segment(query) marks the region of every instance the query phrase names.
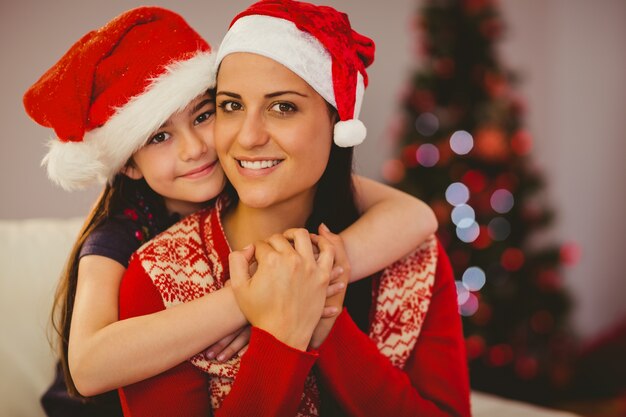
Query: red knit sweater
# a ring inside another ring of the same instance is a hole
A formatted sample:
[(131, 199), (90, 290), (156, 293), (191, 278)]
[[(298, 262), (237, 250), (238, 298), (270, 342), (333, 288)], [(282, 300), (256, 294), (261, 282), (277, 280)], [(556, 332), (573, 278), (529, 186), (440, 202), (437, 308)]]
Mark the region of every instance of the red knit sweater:
[[(302, 395), (305, 379), (314, 366), (318, 369), (318, 383), (324, 385), (349, 416), (470, 416), (469, 385), (460, 318), (457, 311), (455, 284), (449, 262), (442, 247), (438, 245), (439, 254), (431, 300), (418, 340), (403, 370), (393, 366), (387, 357), (383, 356), (368, 336), (358, 329), (346, 311), (341, 313), (328, 337), (317, 352), (302, 352), (285, 345), (263, 330), (253, 327), (247, 352), (243, 357), (231, 391), (216, 412), (215, 416), (257, 416), (278, 417), (295, 415)], [(207, 374), (194, 367), (190, 362), (185, 362), (170, 370), (141, 382), (119, 389), (125, 416), (134, 417), (210, 416), (211, 409)], [(120, 289), (120, 319), (153, 313), (165, 309), (163, 298), (142, 266), (141, 257), (137, 256), (131, 260)], [(210, 225), (221, 262), (226, 262), (228, 250), (223, 232)]]

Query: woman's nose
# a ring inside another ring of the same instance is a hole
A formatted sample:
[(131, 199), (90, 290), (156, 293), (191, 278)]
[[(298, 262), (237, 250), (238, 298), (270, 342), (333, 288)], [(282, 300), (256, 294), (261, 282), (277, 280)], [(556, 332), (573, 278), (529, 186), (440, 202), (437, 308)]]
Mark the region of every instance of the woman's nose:
[(249, 149), (267, 144), (269, 137), (262, 115), (256, 114), (253, 112), (248, 112), (238, 133), (237, 139), (240, 145), (244, 148)]
[(185, 161), (198, 159), (208, 151), (208, 146), (201, 133), (201, 131), (193, 129), (191, 129), (183, 133), (179, 142), (179, 156), (181, 160)]

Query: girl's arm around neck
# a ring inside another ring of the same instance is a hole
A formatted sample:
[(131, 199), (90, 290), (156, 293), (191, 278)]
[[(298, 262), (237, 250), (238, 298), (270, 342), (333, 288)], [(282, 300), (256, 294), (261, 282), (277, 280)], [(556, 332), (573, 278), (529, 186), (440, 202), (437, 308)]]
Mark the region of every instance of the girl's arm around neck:
[[(154, 376), (180, 363), (247, 323), (239, 309), (231, 289), (227, 287), (194, 300), (165, 310), (160, 295), (147, 282), (148, 278), (142, 276), (139, 264), (131, 262), (128, 270), (112, 259), (93, 255), (84, 257), (80, 260), (77, 291), (72, 319), (69, 348), (69, 364), (74, 381), (81, 394), (91, 396)], [(118, 321), (118, 299), (122, 277), (133, 274), (133, 281), (140, 283), (146, 281), (146, 285), (135, 285), (136, 293), (130, 294), (140, 316)]]
[(351, 282), (368, 276), (380, 270), (416, 249), (426, 238), (436, 232), (438, 225), (433, 211), (422, 201), (403, 192), (364, 177), (354, 175), (353, 179), (356, 192), (357, 206), (363, 214), (357, 221), (343, 231), (340, 235), (344, 241), (351, 267)]

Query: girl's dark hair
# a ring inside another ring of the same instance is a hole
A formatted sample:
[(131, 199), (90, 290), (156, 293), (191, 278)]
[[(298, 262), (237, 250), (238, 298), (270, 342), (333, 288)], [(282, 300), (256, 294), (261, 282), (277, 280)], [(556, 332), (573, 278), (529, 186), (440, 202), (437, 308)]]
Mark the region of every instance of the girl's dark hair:
[[(80, 252), (86, 240), (94, 230), (108, 220), (121, 215), (126, 208), (136, 207), (138, 194), (143, 197), (145, 204), (149, 204), (155, 217), (161, 218), (167, 214), (162, 197), (155, 193), (143, 179), (133, 180), (122, 174), (118, 174), (111, 183), (107, 184), (97, 200), (79, 232), (78, 237), (71, 251), (61, 276), (55, 294), (51, 317), (52, 328), (58, 337), (55, 344), (58, 352), (68, 391), (72, 396), (83, 397), (76, 388), (69, 370), (68, 359), (68, 346), (70, 329), (77, 284)], [(150, 231), (147, 227), (142, 232)], [(153, 236), (144, 236), (148, 239)]]

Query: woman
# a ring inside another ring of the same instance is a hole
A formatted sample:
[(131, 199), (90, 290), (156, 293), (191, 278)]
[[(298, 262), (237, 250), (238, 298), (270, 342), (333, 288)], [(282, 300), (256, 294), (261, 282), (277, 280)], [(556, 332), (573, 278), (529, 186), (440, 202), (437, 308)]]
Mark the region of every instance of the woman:
[[(241, 314), (253, 325), (248, 351), (241, 357), (220, 365), (201, 355), (159, 376), (121, 389), (126, 415), (207, 415), (212, 408), (217, 416), (357, 415), (362, 416), (469, 415), (469, 392), (460, 321), (457, 312), (455, 286), (445, 253), (433, 238), (405, 258), (385, 268), (380, 275), (351, 287), (330, 302), (348, 307), (336, 318), (320, 319), (333, 262), (341, 268), (340, 280), (348, 280), (350, 268), (340, 240), (323, 227), (322, 223), (339, 232), (358, 217), (351, 181), (352, 148), (338, 147), (357, 144), (364, 138), (364, 128), (357, 118), (367, 75), (364, 68), (373, 60), (373, 42), (351, 30), (347, 17), (334, 9), (286, 0), (260, 1), (236, 17), (218, 52), (216, 147), (222, 166), (237, 193), (213, 209), (188, 218), (144, 247), (132, 259), (120, 292), (120, 318), (139, 315), (192, 300), (200, 294), (221, 288), (229, 275), (240, 314), (229, 308), (224, 317), (231, 318)], [(128, 301), (140, 297), (150, 300), (140, 307)], [(175, 279), (167, 281), (164, 271), (177, 271)], [(320, 255), (315, 259), (312, 243), (319, 247)], [(309, 238), (303, 228), (320, 233)]]

